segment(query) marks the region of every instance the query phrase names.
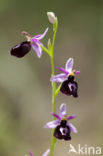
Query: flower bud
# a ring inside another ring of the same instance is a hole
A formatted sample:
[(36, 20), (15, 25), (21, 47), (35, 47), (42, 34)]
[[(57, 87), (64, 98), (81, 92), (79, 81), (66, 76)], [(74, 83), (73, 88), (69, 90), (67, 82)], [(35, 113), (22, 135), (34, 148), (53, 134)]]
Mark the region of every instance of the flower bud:
[(51, 24), (55, 24), (57, 20), (57, 18), (53, 12), (47, 12), (48, 19)]

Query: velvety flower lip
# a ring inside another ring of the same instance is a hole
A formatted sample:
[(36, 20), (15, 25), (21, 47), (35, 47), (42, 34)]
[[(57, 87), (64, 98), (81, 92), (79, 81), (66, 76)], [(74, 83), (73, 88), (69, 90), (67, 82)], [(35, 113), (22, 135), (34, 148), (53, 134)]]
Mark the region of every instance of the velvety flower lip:
[(80, 74), (80, 71), (73, 70), (74, 60), (73, 58), (69, 58), (66, 63), (65, 68), (65, 69), (61, 67), (56, 67), (63, 73), (53, 76), (50, 80), (50, 81), (59, 82), (63, 82), (68, 79), (68, 76), (71, 75), (75, 76), (76, 75)]
[[(45, 150), (47, 151), (41, 156), (48, 156), (50, 152), (50, 149)], [(30, 156), (34, 156), (34, 155), (30, 150), (29, 153)]]
[(31, 49), (31, 43), (28, 41), (24, 41), (26, 42), (23, 42), (13, 47), (10, 52), (11, 54), (11, 55), (15, 56), (19, 58), (24, 57)]
[(27, 39), (28, 40), (17, 45), (12, 48), (11, 49), (10, 51), (11, 55), (15, 56), (19, 58), (21, 58), (25, 56), (26, 54), (30, 52), (30, 51), (32, 47), (38, 57), (40, 58), (42, 54), (42, 50), (41, 45), (43, 45), (41, 41), (39, 40), (43, 39), (48, 31), (48, 29), (47, 27), (45, 31), (43, 34), (35, 35), (32, 39), (31, 35), (26, 32), (22, 32), (23, 36), (24, 34)]
[(62, 83), (60, 90), (62, 93), (68, 96), (73, 95), (73, 97), (77, 98), (78, 96), (78, 92), (77, 94), (78, 89), (78, 85), (77, 82), (74, 81), (74, 77), (73, 76), (69, 76), (68, 80), (66, 80), (63, 82)]
[[(51, 128), (49, 129), (55, 128), (54, 135), (56, 138), (56, 135), (59, 140), (60, 138), (66, 140), (70, 140), (70, 134), (71, 130), (73, 133), (77, 133), (77, 128), (76, 130), (75, 126), (74, 126), (68, 121), (75, 118), (75, 115), (69, 116), (67, 116), (66, 107), (66, 103), (65, 105), (64, 103), (60, 105), (59, 111), (59, 115), (56, 114), (52, 112), (51, 115), (55, 117), (57, 119), (50, 122), (48, 122), (45, 126), (45, 128)], [(65, 131), (66, 132), (67, 130), (66, 136), (62, 133)], [(65, 123), (63, 126), (63, 122)], [(67, 138), (67, 134), (69, 135)], [(70, 128), (70, 132), (69, 131)]]

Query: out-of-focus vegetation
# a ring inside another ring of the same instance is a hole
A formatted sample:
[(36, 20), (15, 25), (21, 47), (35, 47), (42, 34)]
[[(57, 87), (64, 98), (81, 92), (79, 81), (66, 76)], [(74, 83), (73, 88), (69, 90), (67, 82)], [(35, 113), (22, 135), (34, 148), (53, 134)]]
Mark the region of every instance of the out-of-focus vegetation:
[[(42, 59), (38, 59), (34, 52), (32, 51), (22, 59), (18, 59), (11, 56), (9, 52), (11, 47), (26, 39), (21, 35), (21, 31), (25, 30), (33, 35), (44, 32), (46, 27), (50, 28), (48, 33), (44, 40), (44, 44), (46, 45), (48, 37), (52, 35), (52, 28), (47, 19), (46, 12), (49, 11), (54, 11), (59, 20), (59, 27), (56, 40), (55, 51), (55, 66), (64, 66), (66, 61), (69, 57), (73, 57), (75, 61), (75, 69), (79, 69), (82, 73), (77, 78), (79, 85), (79, 98), (75, 99), (59, 94), (57, 100), (57, 112), (60, 104), (63, 102), (67, 103), (68, 111), (69, 114), (76, 114), (77, 118), (72, 123), (78, 128), (78, 134), (72, 134), (72, 139), (71, 143), (75, 145), (79, 144), (84, 145), (86, 144), (94, 146), (103, 146), (103, 114), (102, 112), (103, 108), (102, 104), (103, 98), (102, 91), (103, 93), (103, 59), (103, 0), (66, 0), (62, 1), (54, 0), (50, 1), (46, 0), (32, 0), (28, 1), (24, 0), (0, 0), (0, 156), (22, 156), (28, 152), (28, 149), (31, 149), (35, 155), (41, 155), (50, 145), (50, 130), (43, 128), (45, 123), (51, 120), (50, 111), (51, 113), (51, 85), (49, 81), (51, 70), (48, 56), (43, 53)], [(58, 141), (56, 148), (55, 155), (68, 155), (69, 146), (69, 142)], [(55, 73), (59, 73), (57, 69)]]

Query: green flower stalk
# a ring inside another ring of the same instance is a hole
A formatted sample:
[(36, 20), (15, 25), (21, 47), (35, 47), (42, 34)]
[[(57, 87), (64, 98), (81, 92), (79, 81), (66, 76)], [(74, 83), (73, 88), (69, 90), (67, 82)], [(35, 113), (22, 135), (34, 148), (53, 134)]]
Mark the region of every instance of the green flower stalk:
[[(48, 43), (48, 49), (43, 46), (41, 46), (42, 50), (44, 51), (49, 55), (51, 64), (51, 76), (54, 76), (55, 75), (54, 62), (54, 45), (57, 31), (58, 25), (58, 20), (56, 16), (55, 18), (55, 14), (51, 12), (48, 12), (47, 15), (50, 23), (53, 24), (53, 35), (52, 44), (49, 38)], [(56, 97), (59, 92), (60, 88), (61, 87), (57, 88), (56, 89), (56, 84), (55, 82), (51, 82), (52, 84), (52, 112), (55, 113), (55, 110), (56, 106), (55, 108), (56, 101)], [(53, 136), (54, 132), (54, 128), (51, 133), (51, 145), (50, 152), (50, 156), (53, 156), (54, 152), (55, 145), (56, 143), (56, 138)], [(53, 120), (55, 120), (55, 117), (52, 117)]]
[[(54, 31), (53, 38), (51, 51), (51, 55), (50, 57), (51, 63), (52, 72), (51, 76), (54, 76), (55, 75), (54, 64), (54, 44), (56, 36), (57, 29), (58, 25), (58, 21), (56, 18), (56, 22), (57, 23), (53, 24), (53, 33)], [(55, 108), (56, 98), (56, 93), (55, 95), (56, 89), (56, 83), (54, 82), (52, 82), (52, 112), (56, 113), (55, 112)], [(51, 135), (51, 147), (50, 156), (53, 156), (54, 152), (55, 145), (56, 143), (56, 138), (52, 135), (54, 134), (54, 130), (53, 128)], [(55, 117), (53, 117), (53, 120), (55, 120)]]

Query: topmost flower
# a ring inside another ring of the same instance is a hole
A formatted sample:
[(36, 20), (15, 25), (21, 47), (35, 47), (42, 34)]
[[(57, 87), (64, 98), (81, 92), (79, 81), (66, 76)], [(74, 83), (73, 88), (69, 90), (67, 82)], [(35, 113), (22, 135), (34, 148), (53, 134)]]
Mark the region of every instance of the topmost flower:
[(55, 12), (47, 12), (48, 19), (51, 24), (55, 24), (57, 20), (57, 18), (54, 13)]
[(78, 96), (77, 92), (78, 88), (78, 86), (77, 82), (74, 81), (75, 76), (79, 74), (81, 72), (79, 71), (73, 70), (74, 61), (73, 58), (69, 58), (66, 63), (65, 68), (65, 69), (61, 67), (58, 67), (58, 68), (62, 73), (63, 71), (63, 73), (53, 76), (50, 80), (55, 82), (59, 82), (62, 83), (60, 90), (61, 92), (67, 95), (74, 95), (72, 96), (76, 97)]
[(46, 34), (48, 30), (48, 27), (43, 34), (41, 34), (37, 35), (32, 38), (31, 35), (26, 32), (22, 32), (22, 34), (26, 36), (27, 40), (28, 41), (25, 41), (13, 47), (10, 52), (11, 52), (11, 55), (15, 56), (20, 58), (26, 55), (31, 49), (32, 47), (38, 57), (40, 58), (42, 54), (41, 44), (42, 45), (43, 45), (40, 40), (43, 39)]

